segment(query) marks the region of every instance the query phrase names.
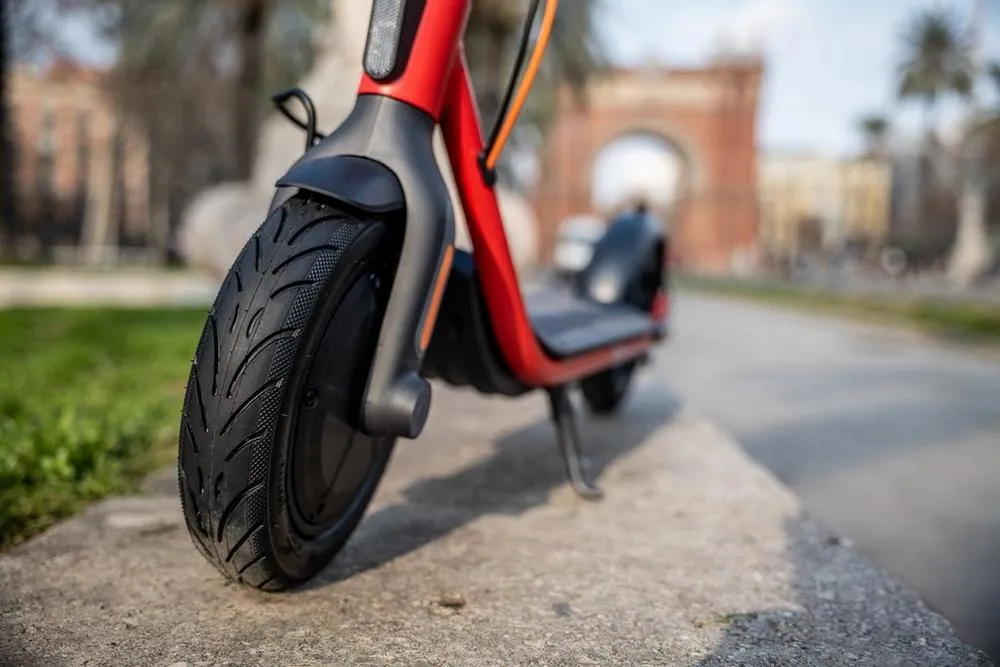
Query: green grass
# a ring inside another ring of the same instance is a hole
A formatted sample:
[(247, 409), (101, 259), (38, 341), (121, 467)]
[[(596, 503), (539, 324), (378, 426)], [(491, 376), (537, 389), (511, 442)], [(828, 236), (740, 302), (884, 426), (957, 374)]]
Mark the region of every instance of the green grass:
[(677, 279), (678, 287), (699, 291), (756, 300), (781, 305), (808, 309), (842, 315), (909, 325), (931, 333), (974, 342), (1000, 343), (1000, 308), (994, 304), (960, 301), (950, 301), (889, 295), (883, 296), (864, 296), (777, 283), (742, 281), (732, 279), (683, 276)]
[(190, 363), (205, 316), (204, 309), (27, 309), (0, 311), (0, 549), (14, 545), (91, 502), (107, 495), (134, 490), (146, 474), (169, 463), (176, 453), (176, 429)]

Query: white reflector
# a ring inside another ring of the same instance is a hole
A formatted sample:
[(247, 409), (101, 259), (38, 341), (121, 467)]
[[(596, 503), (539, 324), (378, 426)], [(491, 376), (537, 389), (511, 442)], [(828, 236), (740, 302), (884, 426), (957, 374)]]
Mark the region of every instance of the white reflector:
[(381, 80), (390, 76), (395, 68), (400, 34), (403, 20), (403, 6), (407, 0), (374, 0), (364, 59), (364, 66), (367, 74), (374, 79)]

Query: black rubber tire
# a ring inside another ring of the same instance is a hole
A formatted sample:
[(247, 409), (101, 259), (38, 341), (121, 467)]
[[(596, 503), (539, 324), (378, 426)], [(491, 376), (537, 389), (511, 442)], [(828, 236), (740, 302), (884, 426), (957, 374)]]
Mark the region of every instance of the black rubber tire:
[(581, 392), (590, 411), (596, 415), (607, 415), (614, 414), (621, 406), (628, 393), (636, 366), (636, 362), (630, 361), (582, 379), (580, 383)]
[(194, 357), (184, 402), (179, 441), (178, 476), (185, 521), (197, 549), (228, 578), (262, 590), (277, 591), (316, 576), (344, 545), (370, 502), (391, 454), (394, 439), (373, 439), (357, 431), (357, 415), (399, 252), (383, 220), (356, 221), (323, 203), (295, 197), (269, 216), (240, 253), (224, 282), (210, 312)]

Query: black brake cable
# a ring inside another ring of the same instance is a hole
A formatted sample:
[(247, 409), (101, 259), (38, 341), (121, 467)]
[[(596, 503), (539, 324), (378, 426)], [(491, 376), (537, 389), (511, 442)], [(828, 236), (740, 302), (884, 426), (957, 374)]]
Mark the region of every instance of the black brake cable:
[(541, 0), (532, 0), (524, 24), (520, 42), (511, 78), (496, 117), (488, 140), (479, 160), (484, 179), (492, 186), (496, 183), (496, 171), (487, 167), (485, 157), (491, 153), (498, 139), (499, 132), (510, 106), (528, 51), (532, 28), (536, 20)]

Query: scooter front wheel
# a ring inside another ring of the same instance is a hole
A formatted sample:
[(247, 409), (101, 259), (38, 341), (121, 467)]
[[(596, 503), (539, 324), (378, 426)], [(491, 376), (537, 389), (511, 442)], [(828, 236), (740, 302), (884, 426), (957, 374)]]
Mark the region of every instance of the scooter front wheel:
[(395, 440), (369, 437), (359, 430), (358, 417), (374, 349), (398, 259), (398, 247), (383, 220), (357, 220), (321, 202), (295, 197), (273, 212), (243, 248), (223, 284), (208, 317), (194, 359), (184, 401), (179, 440), (178, 477), (185, 521), (197, 549), (227, 577), (249, 586), (270, 591), (284, 589), (317, 575), (344, 545), (369, 504), (389, 459)]

